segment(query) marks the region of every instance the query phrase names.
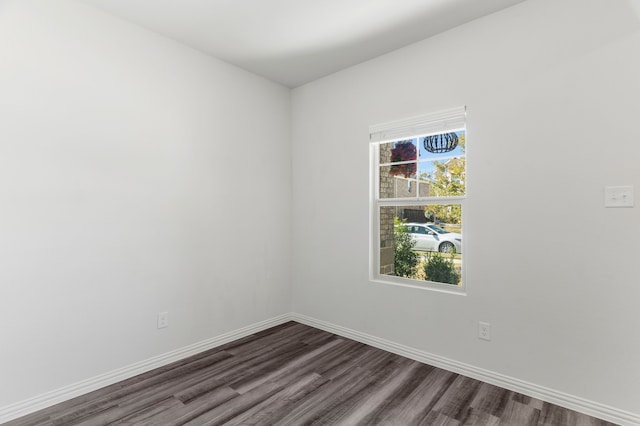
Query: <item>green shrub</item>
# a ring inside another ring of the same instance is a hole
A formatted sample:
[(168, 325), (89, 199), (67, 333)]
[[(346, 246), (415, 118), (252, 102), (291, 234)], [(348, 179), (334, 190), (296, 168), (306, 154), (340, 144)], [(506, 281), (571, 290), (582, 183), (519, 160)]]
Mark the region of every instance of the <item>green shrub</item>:
[(396, 276), (411, 278), (416, 274), (418, 259), (418, 255), (412, 250), (415, 246), (415, 242), (402, 221), (395, 217), (394, 220), (394, 241), (395, 245), (394, 258), (394, 272)]
[(460, 280), (460, 275), (456, 270), (453, 260), (454, 253), (450, 253), (450, 259), (446, 259), (442, 254), (435, 252), (429, 255), (427, 261), (424, 265), (424, 270), (427, 280), (437, 282), (457, 285)]

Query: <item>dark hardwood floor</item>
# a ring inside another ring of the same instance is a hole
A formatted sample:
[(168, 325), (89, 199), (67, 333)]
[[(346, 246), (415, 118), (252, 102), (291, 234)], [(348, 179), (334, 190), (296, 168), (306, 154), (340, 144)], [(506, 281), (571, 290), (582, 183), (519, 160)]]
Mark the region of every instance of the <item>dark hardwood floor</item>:
[(301, 324), (290, 322), (110, 386), (7, 423), (12, 426), (43, 425), (239, 425), (414, 425), (612, 425), (606, 422), (529, 397), (421, 363)]

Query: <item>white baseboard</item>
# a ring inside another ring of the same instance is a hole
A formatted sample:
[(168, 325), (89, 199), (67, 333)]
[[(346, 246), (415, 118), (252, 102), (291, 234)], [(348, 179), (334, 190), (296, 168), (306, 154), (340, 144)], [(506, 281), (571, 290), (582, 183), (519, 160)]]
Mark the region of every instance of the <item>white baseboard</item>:
[(624, 426), (640, 426), (640, 415), (628, 412), (568, 394), (511, 377), (422, 351), (387, 340), (310, 317), (293, 313), (291, 320), (320, 329), (421, 362), (510, 390), (560, 406)]
[(29, 399), (0, 408), (0, 424), (87, 393), (166, 365), (255, 333), (284, 323), (293, 319), (291, 314), (286, 314), (247, 326), (164, 354), (79, 382), (45, 393)]
[(253, 324), (231, 332), (112, 371), (5, 407), (0, 407), (0, 423), (8, 421), (104, 387), (185, 358), (292, 320), (394, 353), (421, 362), (536, 398), (624, 426), (640, 426), (640, 415), (628, 412), (504, 375), (422, 351), (390, 341), (300, 314), (291, 313)]

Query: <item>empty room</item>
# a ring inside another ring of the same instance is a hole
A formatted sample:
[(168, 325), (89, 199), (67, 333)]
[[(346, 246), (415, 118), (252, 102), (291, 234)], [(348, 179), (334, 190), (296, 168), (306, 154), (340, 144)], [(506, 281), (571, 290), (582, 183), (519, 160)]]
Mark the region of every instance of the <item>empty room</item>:
[(0, 0), (0, 424), (19, 425), (544, 425), (640, 425), (640, 217), (633, 190), (640, 182), (640, 0), (160, 0)]

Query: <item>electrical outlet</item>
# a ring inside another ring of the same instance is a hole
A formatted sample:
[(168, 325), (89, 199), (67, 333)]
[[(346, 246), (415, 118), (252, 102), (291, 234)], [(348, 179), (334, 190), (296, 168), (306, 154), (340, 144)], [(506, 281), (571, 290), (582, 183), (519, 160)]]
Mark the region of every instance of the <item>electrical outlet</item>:
[(157, 328), (159, 329), (168, 327), (169, 323), (168, 312), (164, 311), (166, 312), (159, 312), (157, 318)]
[(483, 322), (479, 322), (478, 335), (479, 338), (485, 340), (490, 341), (491, 339), (491, 324), (489, 323)]

